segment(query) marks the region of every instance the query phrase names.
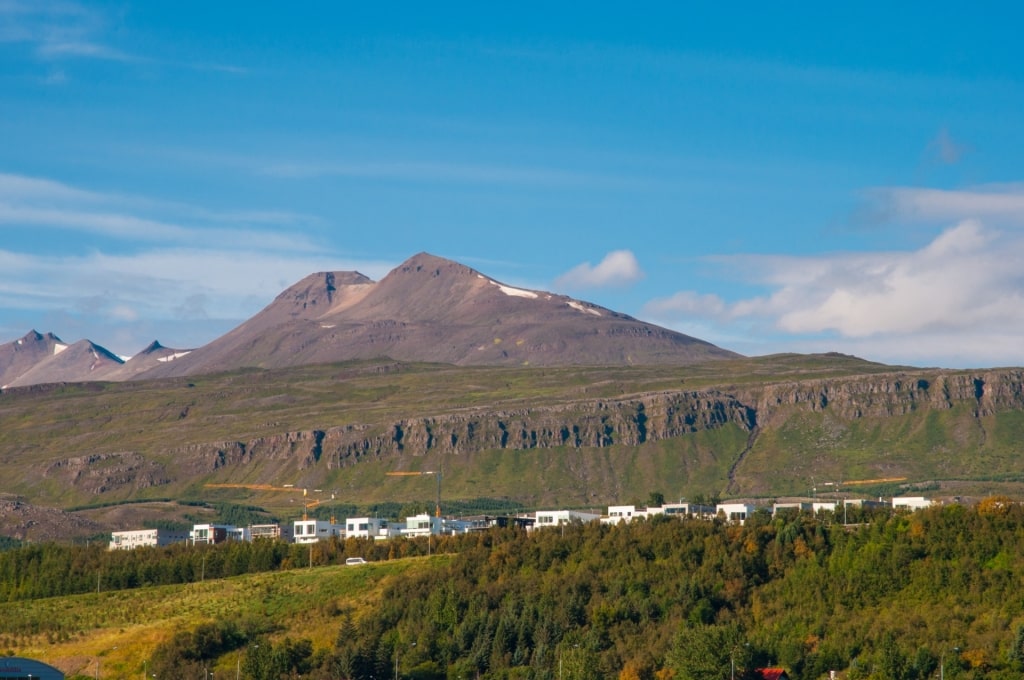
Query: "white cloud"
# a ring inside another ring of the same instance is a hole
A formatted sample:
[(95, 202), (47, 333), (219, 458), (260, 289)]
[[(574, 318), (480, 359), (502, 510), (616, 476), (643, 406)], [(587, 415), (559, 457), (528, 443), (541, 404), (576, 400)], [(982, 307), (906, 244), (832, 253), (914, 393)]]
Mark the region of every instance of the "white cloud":
[(984, 230), (978, 222), (968, 221), (947, 230), (921, 250), (907, 253), (882, 253), (869, 256), (837, 257), (826, 261), (826, 273), (808, 286), (787, 284), (774, 293), (769, 308), (778, 313), (777, 326), (786, 332), (801, 333), (833, 330), (846, 337), (865, 337), (880, 333), (912, 333), (941, 328), (956, 329), (976, 328), (980, 325), (1013, 324), (1024, 330), (1024, 308), (1021, 304), (1024, 287), (1019, 263), (1024, 261), (1024, 241)]
[(93, 192), (48, 179), (0, 173), (0, 229), (28, 227), (80, 232), (120, 239), (124, 242), (140, 242), (221, 247), (241, 243), (267, 250), (312, 251), (319, 247), (304, 236), (296, 235), (291, 226), (320, 222), (315, 217), (282, 211), (211, 211), (200, 207), (136, 197)]
[[(351, 260), (336, 256), (281, 252), (260, 252), (247, 249), (230, 250), (162, 249), (127, 255), (96, 253), (67, 257), (32, 255), (0, 250), (0, 309), (30, 311), (36, 316), (78, 317), (77, 327), (91, 339), (105, 346), (112, 328), (126, 324), (146, 325), (169, 320), (179, 322), (182, 334), (192, 338), (191, 322), (206, 320), (232, 320), (232, 325), (259, 311), (287, 286), (316, 271), (357, 270), (377, 280), (393, 268), (395, 263)], [(130, 344), (110, 349), (124, 354), (139, 349)], [(127, 332), (124, 336), (140, 343), (145, 339)], [(66, 331), (63, 327), (54, 329), (59, 334)], [(178, 339), (170, 336), (172, 345)]]
[(717, 257), (716, 262), (769, 289), (765, 295), (726, 303), (713, 296), (684, 291), (667, 298), (654, 300), (645, 305), (645, 313), (676, 327), (710, 319), (721, 335), (734, 334), (737, 327), (761, 329), (762, 339), (753, 343), (767, 351), (795, 350), (799, 347), (846, 351), (870, 358), (911, 363), (957, 363), (962, 366), (967, 357), (986, 357), (1003, 364), (1024, 364), (1024, 268), (1024, 235), (985, 228), (978, 220), (967, 220), (947, 229), (918, 250), (795, 257)]
[(874, 217), (887, 221), (895, 219), (916, 220), (930, 222), (946, 222), (971, 218), (992, 220), (1015, 225), (1024, 225), (1024, 184), (1003, 184), (977, 187), (963, 190), (948, 190), (907, 187), (888, 187), (871, 190), (867, 194), (869, 203), (868, 212)]
[[(45, 178), (0, 174), (0, 232), (19, 236), (0, 247), (0, 310), (5, 328), (14, 324), (10, 319), (21, 318), (36, 326), (51, 318), (103, 344), (112, 332), (129, 345), (110, 348), (122, 354), (139, 349), (132, 344), (147, 341), (138, 329), (182, 327), (190, 345), (195, 345), (196, 328), (203, 326), (222, 333), (225, 319), (233, 324), (256, 313), (287, 286), (315, 271), (356, 269), (373, 278), (381, 277), (395, 264), (346, 259), (311, 242), (297, 227), (322, 222), (315, 217), (282, 211), (245, 209), (212, 211), (198, 206), (90, 191)], [(36, 244), (32, 252), (19, 251), (16, 245), (24, 236)], [(60, 243), (56, 251), (41, 244)], [(51, 330), (65, 333), (65, 326)]]
[(104, 32), (105, 22), (101, 14), (75, 2), (23, 2), (16, 0), (0, 1), (0, 42), (11, 43), (22, 43), (32, 46), (38, 56), (48, 59), (75, 57), (102, 59), (129, 60), (129, 56), (100, 42), (100, 35)]
[(659, 317), (681, 317), (714, 318), (721, 317), (726, 311), (726, 304), (722, 298), (714, 294), (700, 294), (690, 291), (680, 291), (667, 298), (656, 299), (648, 303), (645, 307), (646, 313)]
[(616, 250), (608, 253), (598, 265), (594, 266), (587, 262), (579, 265), (557, 278), (554, 284), (556, 289), (563, 290), (575, 290), (604, 287), (625, 286), (639, 281), (644, 275), (634, 254), (628, 250)]

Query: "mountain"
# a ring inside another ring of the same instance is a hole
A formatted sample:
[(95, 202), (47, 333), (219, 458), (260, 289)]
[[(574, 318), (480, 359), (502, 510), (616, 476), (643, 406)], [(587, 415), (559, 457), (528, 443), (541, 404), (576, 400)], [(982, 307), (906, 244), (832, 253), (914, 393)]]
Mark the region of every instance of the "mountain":
[(10, 387), (55, 382), (79, 382), (104, 379), (107, 374), (123, 364), (123, 360), (104, 348), (88, 340), (82, 340), (70, 345), (56, 347), (64, 347), (53, 354), (40, 361), (9, 383)]
[(105, 348), (88, 340), (68, 344), (52, 333), (42, 334), (34, 330), (17, 340), (0, 346), (0, 389), (47, 383), (101, 381), (120, 381), (129, 380), (146, 371), (186, 355), (191, 351), (167, 348), (155, 341), (137, 354), (126, 360), (116, 355)]
[(9, 343), (0, 345), (0, 388), (7, 387), (15, 380), (43, 361), (65, 349), (67, 345), (58, 337), (52, 333), (42, 334), (37, 331), (32, 330), (23, 337)]
[(638, 320), (627, 315), (563, 295), (508, 286), (459, 263), (420, 252), (376, 282), (358, 272), (323, 272), (310, 275), (280, 293), (271, 304), (232, 331), (196, 350), (169, 349), (155, 342), (126, 361), (87, 339), (68, 345), (51, 333), (44, 335), (33, 331), (17, 341), (0, 346), (0, 388), (57, 382), (116, 381), (194, 375), (247, 367), (280, 368), (361, 359), (389, 358), (400, 361), (440, 363), (464, 366), (683, 365), (741, 356), (702, 340)]
[(98, 379), (116, 381), (131, 380), (152, 369), (170, 363), (188, 355), (193, 350), (183, 349), (175, 349), (166, 347), (154, 340), (151, 344), (119, 365), (112, 367), (95, 378)]
[(190, 375), (250, 366), (273, 368), (357, 359), (387, 357), (403, 361), (437, 362), (458, 365), (621, 365), (688, 364), (740, 356), (705, 341), (634, 319), (629, 316), (566, 296), (508, 286), (462, 264), (421, 252), (400, 265), (377, 283), (358, 272), (324, 272), (310, 275), (282, 292), (269, 306), (235, 329), (185, 357), (141, 374), (146, 378)]

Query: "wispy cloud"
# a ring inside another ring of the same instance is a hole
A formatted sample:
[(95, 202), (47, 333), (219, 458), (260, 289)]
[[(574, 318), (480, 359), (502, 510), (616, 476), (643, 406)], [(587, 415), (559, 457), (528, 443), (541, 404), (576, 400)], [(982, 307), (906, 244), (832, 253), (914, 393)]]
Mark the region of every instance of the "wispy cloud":
[(0, 173), (0, 229), (30, 227), (64, 231), (75, 231), (116, 238), (126, 242), (219, 246), (237, 243), (256, 244), (265, 250), (310, 251), (319, 247), (303, 236), (297, 235), (289, 228), (297, 224), (316, 223), (318, 218), (284, 211), (212, 211), (201, 207), (137, 197), (101, 193), (82, 189), (49, 179)]
[[(249, 74), (249, 69), (240, 66), (213, 61), (167, 58), (161, 55), (147, 55), (130, 52), (110, 43), (109, 17), (94, 7), (68, 0), (58, 2), (23, 0), (0, 0), (0, 43), (18, 43), (27, 45), (38, 59), (55, 63), (77, 59), (140, 63), (201, 71), (219, 72), (236, 75)], [(46, 84), (63, 84), (68, 77), (64, 70), (56, 70), (45, 79)]]
[[(903, 357), (953, 357), (963, 350), (964, 337), (987, 338), (1010, 353), (1000, 356), (1006, 363), (1022, 363), (1024, 355), (1019, 339), (1024, 333), (1024, 276), (1019, 263), (1024, 261), (1024, 235), (986, 228), (978, 220), (967, 220), (947, 229), (918, 250), (826, 255), (802, 257), (721, 256), (714, 262), (769, 290), (765, 295), (727, 303), (718, 297), (685, 291), (647, 303), (645, 313), (674, 326), (693, 322), (712, 323), (726, 333), (730, 327), (758, 325), (787, 340), (789, 346), (802, 339), (824, 350), (837, 346), (889, 347), (882, 356), (893, 356), (895, 346), (913, 350)], [(1011, 337), (1019, 338), (1015, 345), (1006, 340)]]
[[(356, 269), (377, 280), (395, 265), (388, 262), (356, 260), (339, 256), (260, 251), (244, 248), (232, 249), (154, 249), (128, 254), (92, 253), (68, 256), (46, 256), (0, 250), (0, 308), (73, 319), (80, 332), (101, 344), (109, 345), (114, 327), (119, 328), (123, 344), (110, 349), (123, 353), (135, 351), (147, 340), (141, 332), (124, 332), (134, 323), (140, 330), (159, 322), (175, 321), (184, 324), (179, 331), (183, 336), (192, 322), (214, 319), (229, 320), (231, 326), (257, 312), (286, 287), (315, 271)], [(183, 344), (179, 338), (169, 337), (167, 342)], [(27, 329), (11, 329), (20, 335)]]
[(866, 192), (866, 203), (863, 212), (873, 222), (890, 222), (900, 220), (939, 223), (965, 219), (985, 219), (1007, 224), (1024, 226), (1024, 184), (998, 184), (955, 190), (909, 187), (886, 187), (873, 189)]
[(588, 262), (578, 265), (556, 279), (554, 285), (557, 290), (578, 290), (595, 288), (628, 286), (642, 279), (644, 274), (634, 254), (628, 250), (618, 250), (610, 252), (595, 266)]
[(130, 60), (130, 56), (102, 42), (102, 38), (105, 28), (105, 18), (97, 11), (75, 2), (26, 2), (18, 0), (6, 0), (0, 3), (0, 42), (25, 44), (31, 46), (39, 57), (46, 59), (79, 58)]
[(72, 58), (87, 58), (120, 61), (136, 61), (140, 58), (131, 55), (109, 46), (91, 42), (77, 41), (47, 41), (39, 45), (37, 51), (40, 56), (51, 59)]
[[(294, 227), (317, 222), (317, 217), (273, 210), (212, 210), (199, 206), (93, 191), (46, 178), (0, 173), (0, 232), (18, 236), (4, 243), (33, 242), (30, 253), (9, 245), (0, 250), (0, 309), (56, 317), (104, 345), (112, 327), (126, 343), (114, 351), (134, 351), (133, 343), (145, 339), (130, 328), (147, 329), (170, 320), (191, 322), (218, 319), (243, 320), (271, 301), (282, 289), (314, 271), (356, 269), (377, 279), (395, 264), (348, 258), (312, 242)], [(63, 254), (43, 254), (39, 244), (59, 233), (81, 233), (86, 238), (61, 238)], [(215, 329), (224, 333), (223, 323)]]

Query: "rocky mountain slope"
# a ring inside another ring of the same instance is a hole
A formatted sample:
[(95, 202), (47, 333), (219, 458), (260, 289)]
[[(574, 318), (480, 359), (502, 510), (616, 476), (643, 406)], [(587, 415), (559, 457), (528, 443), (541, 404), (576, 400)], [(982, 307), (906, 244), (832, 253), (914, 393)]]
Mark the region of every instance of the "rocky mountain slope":
[(422, 253), (412, 257), (376, 283), (358, 272), (328, 272), (311, 275), (280, 294), (275, 301), (247, 322), (181, 360), (146, 372), (143, 378), (188, 375), (248, 366), (271, 368), (336, 361), (388, 357), (399, 360), (437, 362), (459, 365), (576, 365), (683, 364), (738, 356), (710, 343), (640, 321), (607, 309), (561, 295), (509, 287), (459, 263)]
[(187, 354), (189, 350), (177, 350), (164, 347), (155, 341), (138, 353), (127, 360), (88, 340), (81, 340), (72, 344), (66, 343), (52, 333), (42, 334), (33, 330), (24, 336), (12, 342), (0, 345), (0, 389), (47, 383), (96, 381), (109, 380), (114, 381), (129, 380), (155, 367)]
[[(537, 505), (624, 502), (658, 488), (671, 496), (704, 493), (760, 496), (806, 492), (815, 480), (905, 479), (910, 483), (1024, 481), (1020, 436), (1024, 429), (1024, 370), (952, 371), (890, 367), (831, 356), (781, 356), (672, 368), (465, 369), (380, 363), (330, 365), (278, 372), (249, 371), (208, 378), (70, 388), (40, 386), (10, 390), (0, 396), (0, 442), (8, 490), (42, 504), (82, 504), (144, 498), (252, 499), (245, 484), (336, 490), (348, 502), (402, 498), (417, 491), (407, 479), (390, 479), (385, 471), (444, 469), (446, 497), (512, 498)], [(271, 494), (258, 502), (287, 502), (286, 496)], [(213, 491), (206, 484), (243, 485)]]
[(86, 339), (69, 346), (53, 335), (34, 332), (0, 347), (0, 387), (46, 383), (103, 380), (117, 381), (192, 375), (250, 367), (273, 368), (384, 357), (405, 361), (436, 362), (458, 365), (503, 365), (518, 366), (687, 364), (739, 356), (710, 343), (634, 319), (626, 315), (562, 295), (507, 286), (459, 263), (423, 253), (413, 256), (377, 283), (357, 272), (323, 272), (310, 275), (282, 292), (269, 306), (230, 332), (195, 351), (166, 349), (156, 342), (126, 361)]

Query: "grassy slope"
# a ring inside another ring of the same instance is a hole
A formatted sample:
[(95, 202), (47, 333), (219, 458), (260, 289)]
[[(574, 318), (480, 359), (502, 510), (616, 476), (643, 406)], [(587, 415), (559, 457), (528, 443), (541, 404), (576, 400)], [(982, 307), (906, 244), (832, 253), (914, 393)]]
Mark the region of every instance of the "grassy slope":
[[(167, 448), (194, 443), (241, 440), (299, 430), (363, 423), (386, 425), (397, 420), (485, 408), (506, 409), (564, 404), (582, 399), (619, 398), (666, 390), (742, 387), (764, 383), (893, 372), (898, 369), (843, 356), (780, 355), (683, 367), (468, 368), (432, 365), (401, 365), (390, 361), (349, 363), (274, 371), (249, 370), (194, 378), (117, 384), (73, 385), (0, 394), (0, 461), (8, 475), (4, 491), (23, 494), (33, 502), (69, 507), (98, 500), (38, 473), (47, 462), (95, 452), (134, 451), (172, 466)], [(1024, 428), (1022, 413), (983, 419), (984, 433), (969, 414), (953, 412), (841, 423), (819, 413), (797, 413), (781, 428), (764, 432), (737, 471), (736, 494), (767, 495), (805, 492), (811, 481), (905, 476), (915, 480), (1012, 476), (1020, 472), (1015, 452)], [(410, 469), (444, 469), (444, 498), (510, 497), (530, 505), (597, 505), (641, 499), (657, 489), (668, 497), (725, 491), (728, 469), (746, 445), (745, 433), (734, 427), (663, 442), (652, 442), (636, 448), (480, 452), (450, 460), (428, 457), (403, 463)], [(434, 500), (433, 479), (386, 477), (396, 461), (380, 459), (327, 473), (317, 484), (346, 503)], [(288, 518), (301, 512), (301, 499), (286, 495), (207, 489), (204, 481), (226, 481), (222, 473), (135, 492), (134, 497), (196, 498), (258, 504)], [(282, 484), (301, 475), (293, 460), (229, 470), (232, 481)], [(128, 498), (130, 490), (105, 494), (102, 499)]]
[[(412, 558), (353, 567), (335, 566), (260, 574), (182, 585), (157, 587), (0, 604), (0, 644), (21, 656), (40, 659), (70, 674), (80, 673), (94, 675), (99, 657), (104, 678), (137, 678), (155, 646), (180, 630), (190, 630), (200, 623), (222, 619), (272, 621), (281, 628), (272, 637), (311, 638), (315, 648), (332, 647), (339, 628), (339, 612), (349, 610), (356, 619), (378, 597), (385, 583), (396, 575), (447, 560), (447, 556)], [(235, 655), (219, 660), (222, 672), (234, 672)], [(44, 631), (33, 634), (18, 634), (34, 627)]]

